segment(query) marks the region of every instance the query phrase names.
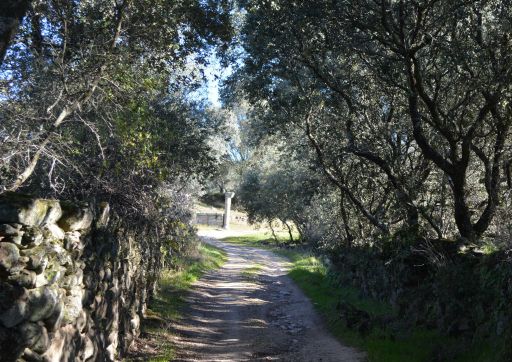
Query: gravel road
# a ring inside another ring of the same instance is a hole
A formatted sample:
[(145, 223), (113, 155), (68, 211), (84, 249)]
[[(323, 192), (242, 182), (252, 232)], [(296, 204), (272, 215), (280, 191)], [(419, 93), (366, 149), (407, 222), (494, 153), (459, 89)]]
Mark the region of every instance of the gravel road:
[[(187, 298), (187, 308), (182, 319), (174, 327), (175, 341), (177, 348), (177, 361), (331, 361), (362, 361), (366, 358), (364, 354), (337, 341), (327, 332), (323, 323), (308, 299), (286, 275), (289, 265), (286, 260), (268, 251), (250, 247), (243, 247), (219, 241), (228, 232), (212, 230), (201, 233), (204, 241), (225, 250), (229, 258), (222, 268), (206, 274), (194, 286)], [(247, 272), (251, 269), (258, 272), (253, 275)]]

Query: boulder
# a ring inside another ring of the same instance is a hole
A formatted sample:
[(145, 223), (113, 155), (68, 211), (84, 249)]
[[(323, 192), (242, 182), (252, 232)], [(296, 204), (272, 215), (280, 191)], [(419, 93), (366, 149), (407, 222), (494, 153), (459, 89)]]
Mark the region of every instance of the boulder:
[(16, 236), (24, 233), (21, 229), (22, 226), (19, 224), (0, 224), (0, 235), (5, 236)]
[(64, 306), (65, 304), (64, 313), (64, 322), (68, 323), (72, 323), (79, 317), (81, 312), (83, 308), (82, 303), (82, 299), (83, 295), (81, 289), (76, 288), (71, 291), (71, 295), (66, 296), (64, 300)]
[(52, 332), (56, 330), (61, 327), (63, 321), (64, 315), (64, 306), (63, 301), (59, 302), (55, 308), (53, 313), (45, 320), (45, 325), (48, 330), (48, 331)]
[(40, 246), (23, 251), (23, 255), (27, 256), (29, 259), (27, 267), (31, 270), (41, 273), (44, 271), (48, 264), (48, 259), (47, 254), (44, 247)]
[(27, 303), (23, 300), (17, 300), (10, 308), (0, 315), (0, 321), (6, 328), (11, 328), (19, 324), (28, 318), (29, 312)]
[(76, 249), (80, 250), (83, 249), (83, 245), (80, 239), (81, 235), (78, 231), (74, 231), (72, 232), (68, 232), (65, 234), (64, 243), (64, 248), (67, 250), (72, 250)]
[(62, 202), (63, 215), (58, 222), (58, 224), (63, 230), (67, 232), (87, 229), (91, 226), (93, 219), (94, 215), (90, 208), (86, 205), (78, 206), (78, 205), (66, 202)]
[(10, 276), (8, 278), (9, 281), (13, 282), (22, 287), (28, 288), (32, 288), (36, 286), (36, 280), (37, 276), (35, 272), (28, 270), (21, 270), (20, 272)]
[(22, 361), (29, 362), (46, 362), (42, 356), (28, 348), (26, 348), (23, 353), (23, 357)]
[(44, 353), (49, 346), (49, 339), (47, 331), (45, 327), (37, 323), (26, 322), (20, 325), (18, 329), (22, 339), (24, 345), (28, 347), (33, 351), (39, 353)]
[(65, 238), (65, 234), (64, 232), (58, 225), (54, 224), (48, 224), (46, 227), (50, 233), (52, 238), (56, 240), (62, 240)]
[(56, 200), (51, 200), (39, 199), (24, 195), (11, 193), (7, 193), (0, 196), (0, 223), (15, 223), (30, 226), (38, 226), (47, 223), (51, 223), (56, 221), (60, 218), (62, 211), (59, 202)]
[(35, 283), (35, 287), (37, 288), (50, 284), (50, 283), (47, 279), (44, 274), (40, 274), (36, 276)]
[(0, 242), (0, 266), (9, 271), (13, 267), (17, 264), (20, 257), (19, 251), (16, 245), (12, 243), (6, 242)]
[(21, 226), (21, 225), (17, 224), (13, 224), (17, 226), (16, 227), (10, 224), (0, 224), (0, 239), (20, 245), (22, 241), (22, 238), (24, 234), (24, 231), (20, 230)]
[(46, 286), (34, 289), (28, 291), (28, 306), (30, 314), (29, 316), (29, 320), (34, 322), (46, 319), (52, 315), (58, 303), (58, 296), (57, 292), (49, 287)]

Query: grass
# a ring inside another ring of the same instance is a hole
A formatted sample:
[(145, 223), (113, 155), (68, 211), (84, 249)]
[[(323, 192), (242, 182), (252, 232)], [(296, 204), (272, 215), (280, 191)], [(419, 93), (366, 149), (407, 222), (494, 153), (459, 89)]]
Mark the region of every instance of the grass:
[(242, 246), (252, 246), (262, 248), (271, 249), (275, 251), (281, 250), (278, 248), (277, 250), (275, 247), (283, 244), (289, 242), (289, 237), (287, 232), (281, 231), (277, 231), (276, 234), (278, 241), (277, 243), (270, 232), (256, 232), (251, 234), (240, 236), (232, 236), (221, 239), (223, 241)]
[(194, 282), (198, 280), (204, 273), (210, 270), (220, 268), (228, 258), (223, 250), (207, 244), (200, 244), (198, 248), (198, 256), (183, 259), (178, 270), (167, 270), (163, 272), (159, 281), (159, 292), (148, 309), (146, 315), (142, 328), (143, 333), (152, 340), (157, 341), (156, 354), (150, 357), (146, 356), (129, 359), (128, 361), (135, 361), (166, 362), (172, 360), (175, 356), (175, 352), (172, 345), (170, 332), (168, 326), (181, 317), (179, 316), (185, 302), (184, 297)]
[(339, 302), (348, 303), (358, 310), (366, 312), (372, 317), (394, 316), (394, 312), (390, 305), (367, 298), (362, 298), (358, 290), (352, 287), (338, 285), (329, 275), (327, 267), (319, 258), (304, 250), (296, 249), (281, 248), (269, 245), (267, 235), (259, 234), (246, 236), (225, 238), (224, 241), (246, 246), (255, 246), (270, 249), (276, 253), (289, 259), (292, 264), (289, 275), (310, 299), (315, 307), (327, 322), (328, 327), (332, 334), (345, 343), (356, 347), (367, 352), (368, 360), (374, 362), (423, 362), (435, 360), (474, 362), (496, 361), (495, 353), (487, 344), (477, 345), (467, 348), (459, 340), (441, 335), (437, 332), (432, 330), (418, 329), (410, 331), (403, 331), (397, 336), (386, 330), (374, 328), (369, 335), (363, 336), (358, 332), (348, 328), (342, 320), (336, 316), (340, 315), (336, 308)]

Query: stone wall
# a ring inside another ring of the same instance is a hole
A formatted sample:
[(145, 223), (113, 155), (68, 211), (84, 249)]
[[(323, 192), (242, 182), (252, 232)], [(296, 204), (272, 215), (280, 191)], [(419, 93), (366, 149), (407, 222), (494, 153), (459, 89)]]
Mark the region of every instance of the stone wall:
[(151, 246), (151, 233), (142, 227), (124, 227), (120, 219), (110, 215), (108, 203), (100, 204), (96, 208), (54, 200), (38, 199), (17, 194), (0, 195), (0, 361), (118, 361), (139, 331), (139, 323), (148, 299), (152, 292), (158, 271), (158, 257), (153, 255), (159, 251)]
[(213, 213), (197, 213), (196, 216), (196, 224), (203, 225), (213, 226), (217, 226), (222, 227), (223, 225), (224, 220), (224, 216), (223, 214)]
[[(413, 248), (402, 245), (402, 249), (394, 248), (390, 250), (367, 247), (355, 247), (341, 249), (331, 255), (332, 277), (337, 279), (341, 286), (349, 285), (358, 289), (362, 296), (385, 302), (393, 307), (394, 313), (384, 318), (379, 315), (372, 321), (361, 319), (353, 324), (356, 328), (361, 327), (368, 329), (372, 323), (377, 327), (384, 327), (394, 333), (409, 333), (412, 328), (420, 327), (434, 330), (444, 335), (455, 337), (470, 344), (489, 344), (496, 355), (504, 361), (512, 361), (512, 310), (509, 305), (512, 298), (512, 261), (509, 251), (500, 251), (488, 255), (470, 250), (462, 252), (455, 241), (429, 241), (428, 244), (417, 243)], [(353, 317), (359, 318), (362, 314), (358, 312), (354, 313), (344, 305), (340, 308), (341, 319), (347, 322)], [(434, 360), (453, 360), (447, 357)], [(348, 309), (352, 315), (343, 311)]]

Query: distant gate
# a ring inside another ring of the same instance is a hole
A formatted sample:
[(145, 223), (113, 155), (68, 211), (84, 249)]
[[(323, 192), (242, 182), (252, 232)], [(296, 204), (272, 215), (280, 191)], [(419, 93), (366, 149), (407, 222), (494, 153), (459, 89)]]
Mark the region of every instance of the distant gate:
[(218, 226), (222, 227), (223, 225), (223, 220), (224, 216), (223, 214), (211, 213), (197, 213), (196, 216), (196, 224), (206, 225), (211, 226)]

